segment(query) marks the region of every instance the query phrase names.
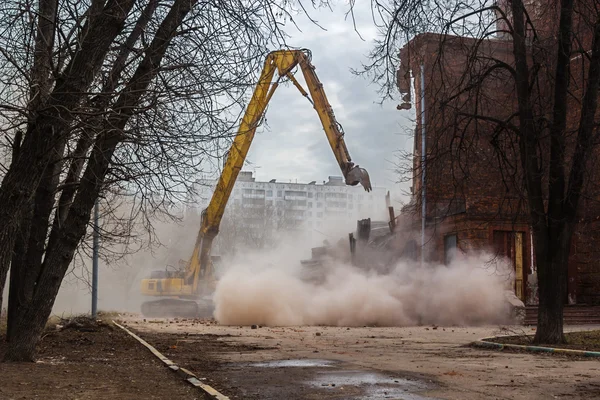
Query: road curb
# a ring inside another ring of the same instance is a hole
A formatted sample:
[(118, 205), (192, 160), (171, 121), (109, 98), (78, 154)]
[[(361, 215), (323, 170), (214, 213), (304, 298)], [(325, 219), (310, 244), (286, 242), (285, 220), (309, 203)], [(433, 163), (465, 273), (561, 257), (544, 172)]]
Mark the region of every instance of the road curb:
[(532, 352), (538, 352), (579, 356), (588, 357), (600, 357), (600, 352), (594, 351), (588, 351), (558, 348), (536, 346), (532, 346), (509, 344), (504, 344), (493, 342), (493, 340), (499, 337), (489, 337), (487, 338), (483, 338), (471, 343), (475, 347), (490, 349), (498, 349), (496, 350), (511, 349)]
[(210, 386), (202, 383), (200, 379), (190, 371), (182, 367), (178, 366), (143, 339), (123, 326), (113, 320), (112, 323), (124, 331), (150, 350), (153, 355), (154, 355), (170, 369), (187, 382), (203, 391), (206, 394), (217, 400), (230, 400), (228, 397), (222, 394)]

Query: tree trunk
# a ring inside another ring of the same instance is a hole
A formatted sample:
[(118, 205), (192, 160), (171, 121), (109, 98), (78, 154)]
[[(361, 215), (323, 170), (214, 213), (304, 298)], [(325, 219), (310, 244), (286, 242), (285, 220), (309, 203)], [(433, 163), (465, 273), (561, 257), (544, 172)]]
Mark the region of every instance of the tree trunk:
[(544, 254), (539, 254), (537, 266), (538, 270), (539, 293), (538, 324), (533, 343), (540, 344), (557, 344), (566, 343), (563, 331), (563, 314), (566, 298), (568, 271), (568, 264), (574, 225), (563, 222), (561, 231), (554, 237), (550, 237), (548, 249)]
[[(562, 273), (560, 271), (564, 266), (555, 261), (545, 265), (546, 261), (542, 263), (538, 260), (539, 294), (538, 319), (536, 332), (534, 339), (534, 343), (539, 344), (558, 344), (565, 343), (563, 331), (563, 319), (564, 301), (565, 297), (563, 293), (566, 288), (566, 282), (561, 282)], [(546, 272), (541, 273), (542, 269)]]
[[(37, 189), (32, 212), (23, 218), (21, 232), (21, 236), (15, 245), (15, 249), (11, 265), (12, 269), (10, 291), (8, 309), (8, 323), (7, 340), (10, 341), (15, 332), (14, 318), (27, 307), (32, 298), (35, 285), (41, 266), (48, 232), (49, 220), (54, 204), (54, 195), (59, 179), (59, 175), (62, 168), (61, 156), (64, 151), (65, 144), (62, 139), (55, 150), (52, 163), (47, 167), (43, 177)], [(25, 243), (21, 243), (24, 239)]]
[(15, 333), (15, 323), (16, 317), (23, 309), (31, 298), (33, 291), (33, 284), (30, 285), (26, 284), (27, 267), (26, 264), (27, 246), (29, 237), (33, 210), (30, 209), (25, 211), (19, 235), (16, 239), (13, 256), (11, 260), (9, 293), (8, 294), (7, 321), (7, 327), (6, 340), (9, 342)]
[(5, 275), (3, 279), (0, 275), (0, 320), (3, 316), (3, 308), (2, 310), (3, 304), (3, 297), (6, 278), (6, 276)]

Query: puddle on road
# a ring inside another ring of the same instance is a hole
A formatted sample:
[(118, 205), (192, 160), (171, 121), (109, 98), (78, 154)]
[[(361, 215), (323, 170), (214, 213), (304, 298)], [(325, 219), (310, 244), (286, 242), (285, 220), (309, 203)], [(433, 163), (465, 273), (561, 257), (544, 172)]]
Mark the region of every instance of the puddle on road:
[[(272, 372), (267, 373), (269, 378), (264, 380), (264, 385), (261, 390), (262, 399), (279, 399), (282, 392), (286, 392), (289, 399), (304, 399), (310, 393), (320, 393), (327, 398), (335, 399), (356, 400), (371, 399), (369, 400), (390, 399), (415, 400), (433, 400), (434, 398), (418, 394), (432, 388), (431, 384), (417, 378), (407, 377), (400, 374), (388, 374), (367, 369), (363, 370), (339, 361), (319, 359), (289, 359), (260, 362), (245, 364), (244, 374), (248, 378), (255, 373), (255, 382), (264, 377), (267, 369)], [(282, 388), (293, 387), (296, 394)]]
[(427, 389), (427, 385), (419, 381), (388, 376), (379, 373), (360, 371), (337, 371), (335, 372), (325, 372), (321, 373), (314, 379), (307, 383), (312, 386), (325, 387), (333, 391), (338, 390), (343, 390), (348, 387), (358, 387), (364, 389), (364, 394), (353, 396), (352, 400), (367, 399), (374, 399), (372, 400), (387, 399), (420, 400), (432, 400), (433, 398), (421, 396), (416, 393)]
[(298, 367), (328, 367), (334, 364), (334, 362), (330, 360), (308, 359), (292, 359), (288, 360), (279, 360), (267, 362), (248, 364), (252, 367), (265, 368), (275, 368)]

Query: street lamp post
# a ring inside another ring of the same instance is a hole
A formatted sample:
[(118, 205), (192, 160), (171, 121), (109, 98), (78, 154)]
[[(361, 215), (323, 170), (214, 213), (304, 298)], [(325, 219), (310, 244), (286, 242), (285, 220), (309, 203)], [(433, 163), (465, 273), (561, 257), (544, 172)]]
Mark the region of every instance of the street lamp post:
[(98, 286), (98, 265), (99, 231), (98, 221), (99, 217), (99, 203), (97, 199), (94, 208), (94, 214), (93, 237), (93, 259), (92, 282), (92, 318), (96, 319), (97, 315), (97, 308)]

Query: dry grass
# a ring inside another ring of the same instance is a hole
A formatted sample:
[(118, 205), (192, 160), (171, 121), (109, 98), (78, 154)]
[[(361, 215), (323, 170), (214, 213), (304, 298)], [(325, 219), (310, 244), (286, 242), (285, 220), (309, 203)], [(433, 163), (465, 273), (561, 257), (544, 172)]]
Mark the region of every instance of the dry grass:
[[(45, 327), (46, 330), (55, 330), (58, 325), (65, 326), (73, 321), (87, 321), (91, 324), (91, 316), (88, 314), (80, 314), (78, 315), (52, 315), (48, 320)], [(96, 323), (108, 325), (112, 325), (112, 320), (120, 317), (119, 313), (115, 311), (99, 311), (97, 317)], [(0, 336), (4, 336), (6, 334), (7, 324), (6, 313), (2, 313), (0, 317)]]
[[(564, 334), (567, 342), (568, 343), (560, 345), (540, 344), (538, 346), (549, 347), (555, 347), (578, 350), (591, 351), (600, 351), (600, 330), (596, 330), (592, 331), (572, 332)], [(518, 336), (514, 336), (495, 338), (492, 341), (497, 343), (523, 345), (533, 345), (533, 335), (520, 335)]]

